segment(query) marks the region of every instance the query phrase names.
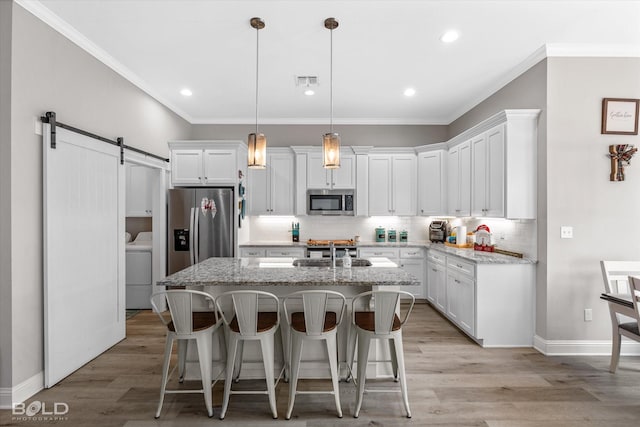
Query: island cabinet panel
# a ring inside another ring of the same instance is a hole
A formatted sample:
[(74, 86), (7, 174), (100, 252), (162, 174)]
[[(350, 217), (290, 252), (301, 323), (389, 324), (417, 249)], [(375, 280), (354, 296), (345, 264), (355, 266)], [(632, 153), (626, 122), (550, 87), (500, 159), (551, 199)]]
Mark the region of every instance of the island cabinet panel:
[(430, 248), (427, 255), (427, 300), (439, 311), (453, 322), (457, 327), (484, 347), (500, 347), (533, 346), (534, 324), (533, 323), (534, 309), (535, 263), (474, 263), (457, 256), (444, 253)]

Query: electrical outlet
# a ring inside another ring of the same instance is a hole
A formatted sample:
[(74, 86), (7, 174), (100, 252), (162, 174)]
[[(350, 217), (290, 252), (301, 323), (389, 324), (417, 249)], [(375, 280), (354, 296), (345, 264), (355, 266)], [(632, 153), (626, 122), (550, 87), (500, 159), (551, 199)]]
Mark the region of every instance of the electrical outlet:
[(584, 309), (584, 321), (587, 322), (592, 321), (593, 319), (592, 309), (588, 308), (589, 309)]
[(571, 226), (561, 226), (561, 238), (565, 239), (569, 239), (573, 238), (573, 227)]

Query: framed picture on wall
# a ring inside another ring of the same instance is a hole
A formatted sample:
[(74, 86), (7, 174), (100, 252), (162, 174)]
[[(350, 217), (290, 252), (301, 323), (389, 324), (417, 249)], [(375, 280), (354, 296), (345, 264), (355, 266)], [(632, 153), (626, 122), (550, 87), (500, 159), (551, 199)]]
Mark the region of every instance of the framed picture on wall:
[(601, 134), (631, 135), (638, 135), (638, 120), (640, 101), (639, 99), (604, 98), (602, 106), (602, 125)]

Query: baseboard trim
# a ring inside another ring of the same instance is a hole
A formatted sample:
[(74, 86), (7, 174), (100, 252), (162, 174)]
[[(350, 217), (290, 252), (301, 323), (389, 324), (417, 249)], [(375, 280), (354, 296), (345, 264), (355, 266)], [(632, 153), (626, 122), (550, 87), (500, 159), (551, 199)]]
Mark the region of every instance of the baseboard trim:
[[(534, 348), (538, 351), (545, 355), (552, 356), (565, 356), (577, 355), (600, 356), (611, 356), (611, 340), (546, 340), (536, 335), (534, 338)], [(640, 343), (623, 338), (621, 345), (621, 355), (626, 356), (636, 356), (640, 355)]]
[(12, 388), (4, 388), (0, 389), (0, 409), (11, 409), (14, 403), (22, 403), (40, 391), (44, 388), (44, 374), (42, 371), (38, 373)]

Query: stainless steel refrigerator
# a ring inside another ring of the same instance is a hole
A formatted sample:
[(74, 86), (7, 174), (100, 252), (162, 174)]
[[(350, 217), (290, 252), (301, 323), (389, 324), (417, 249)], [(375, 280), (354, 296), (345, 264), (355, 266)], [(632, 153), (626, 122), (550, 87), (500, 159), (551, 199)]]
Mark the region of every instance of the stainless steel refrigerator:
[(168, 251), (167, 273), (171, 274), (211, 257), (234, 257), (234, 215), (233, 203), (234, 197), (233, 188), (182, 188), (169, 190), (168, 205), (168, 235), (167, 239)]

